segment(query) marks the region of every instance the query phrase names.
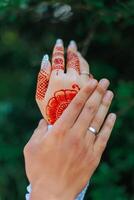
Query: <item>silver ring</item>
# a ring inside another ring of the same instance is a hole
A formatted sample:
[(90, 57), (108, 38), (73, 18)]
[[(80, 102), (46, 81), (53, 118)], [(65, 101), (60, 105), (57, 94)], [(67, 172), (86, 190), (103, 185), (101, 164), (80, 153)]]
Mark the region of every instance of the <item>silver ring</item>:
[(89, 77), (90, 73), (88, 72), (84, 71), (79, 74), (84, 75), (88, 75)]
[(95, 128), (91, 127), (89, 127), (88, 130), (92, 133), (96, 135), (97, 135), (97, 132)]

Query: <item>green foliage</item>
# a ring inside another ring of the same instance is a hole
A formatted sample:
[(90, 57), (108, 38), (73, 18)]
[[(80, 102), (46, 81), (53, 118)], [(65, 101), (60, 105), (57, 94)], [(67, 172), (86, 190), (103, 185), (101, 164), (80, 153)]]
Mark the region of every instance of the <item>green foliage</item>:
[(110, 88), (115, 92), (115, 99), (112, 106), (111, 111), (117, 113), (118, 119), (110, 141), (100, 166), (91, 181), (90, 186), (85, 199), (100, 200), (100, 199), (119, 200), (134, 200), (134, 195), (133, 191), (134, 185), (134, 175), (133, 171), (134, 167), (134, 128), (133, 124), (134, 114), (133, 110), (134, 106), (134, 82), (133, 78), (134, 70), (133, 65), (134, 61), (133, 57), (134, 47), (133, 39), (134, 31), (133, 27), (134, 23), (134, 0), (125, 1), (117, 0), (112, 1), (100, 0), (80, 0), (76, 1), (72, 0), (53, 1), (31, 0), (0, 0), (0, 91), (0, 180), (0, 200), (16, 199), (24, 199), (26, 180), (24, 169), (23, 155), (22, 151), (25, 144), (29, 139), (41, 116), (34, 99), (36, 83), (36, 78), (42, 56), (46, 53), (52, 54), (52, 48), (57, 38), (63, 38), (66, 46), (71, 39), (76, 39), (80, 50), (84, 55), (90, 64), (91, 71), (97, 79), (104, 77), (110, 78), (111, 84)]

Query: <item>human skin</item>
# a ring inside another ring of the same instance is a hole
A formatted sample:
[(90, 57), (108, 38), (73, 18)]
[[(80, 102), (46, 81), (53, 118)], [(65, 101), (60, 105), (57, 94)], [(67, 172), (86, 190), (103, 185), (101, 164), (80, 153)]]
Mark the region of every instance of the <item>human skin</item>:
[[(56, 43), (54, 47), (52, 59), (52, 66), (47, 56), (45, 56), (43, 60), (41, 65), (41, 69), (38, 75), (37, 87), (36, 94), (36, 100), (42, 114), (45, 119), (47, 120), (48, 124), (54, 124), (56, 121), (61, 115), (75, 96), (84, 85), (88, 82), (91, 77), (91, 76), (88, 75), (89, 71), (89, 65), (79, 52), (78, 52), (76, 44), (74, 41), (71, 41), (68, 47), (67, 52), (67, 64), (65, 64), (64, 54), (64, 50), (63, 41), (59, 39)], [(87, 74), (80, 74), (83, 72), (87, 72)]]
[[(30, 200), (36, 200), (38, 199), (43, 200), (47, 199), (52, 200), (74, 200), (78, 193), (83, 189), (94, 172), (100, 161), (103, 152), (109, 139), (113, 127), (116, 119), (116, 115), (112, 113), (107, 116), (105, 121), (106, 116), (113, 97), (113, 93), (107, 90), (109, 83), (108, 79), (103, 79), (98, 83), (96, 80), (92, 79), (79, 92), (73, 99), (60, 118), (55, 123), (53, 127), (49, 130), (47, 128), (47, 122), (42, 119), (30, 140), (24, 148), (25, 162), (27, 176), (32, 185), (32, 191)], [(98, 131), (98, 135), (96, 136), (88, 130), (89, 125), (93, 127)]]

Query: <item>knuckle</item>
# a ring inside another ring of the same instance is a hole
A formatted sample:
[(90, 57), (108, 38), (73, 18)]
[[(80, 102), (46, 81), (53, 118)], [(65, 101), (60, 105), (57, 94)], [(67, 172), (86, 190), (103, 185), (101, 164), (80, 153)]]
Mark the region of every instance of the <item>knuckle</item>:
[(109, 95), (109, 99), (108, 97), (107, 99), (105, 95), (107, 95), (107, 92), (104, 96), (104, 97), (102, 101), (102, 105), (106, 107), (108, 107), (110, 104), (114, 95), (112, 91), (109, 90), (108, 92), (110, 96)]
[(91, 103), (86, 103), (85, 108), (88, 112), (88, 113), (93, 114), (95, 113), (96, 109), (96, 104), (93, 102), (89, 102)]
[(30, 150), (30, 146), (29, 143), (27, 143), (24, 148), (23, 151), (24, 156), (28, 156), (26, 155), (29, 154)]
[(106, 124), (106, 128), (107, 130), (111, 130), (113, 126), (112, 127), (112, 122), (109, 120), (107, 120)]
[(102, 120), (103, 119), (99, 116), (96, 116), (93, 121), (94, 121), (94, 124), (98, 124), (96, 125), (101, 124)]
[(65, 137), (66, 133), (68, 130), (67, 128), (66, 130), (66, 125), (65, 127), (63, 123), (61, 127), (61, 125), (60, 121), (57, 120), (57, 122), (55, 124), (49, 131), (50, 134), (55, 136), (57, 139), (57, 137), (60, 138)]
[(109, 106), (110, 102), (111, 101), (107, 100), (104, 98), (102, 101), (102, 106), (107, 107)]
[(83, 106), (83, 102), (81, 98), (78, 98), (76, 99), (72, 102), (75, 108), (78, 109), (82, 107)]
[(79, 149), (81, 142), (81, 140), (79, 136), (74, 136), (72, 139), (72, 146), (77, 149)]
[(83, 91), (85, 95), (90, 94), (88, 93), (92, 90), (91, 89), (90, 87), (85, 87)]
[(66, 132), (67, 131), (63, 128), (65, 127), (60, 128), (55, 130), (51, 130), (51, 135), (52, 133), (55, 137), (56, 135), (56, 138), (63, 138)]
[(100, 95), (103, 95), (105, 91), (98, 83), (97, 90)]
[(106, 146), (108, 139), (108, 137), (106, 136), (101, 136), (100, 147), (100, 149), (104, 149)]
[(36, 144), (33, 142), (32, 137), (25, 146), (23, 150), (23, 153), (25, 157), (33, 154), (34, 152), (35, 154), (36, 148)]

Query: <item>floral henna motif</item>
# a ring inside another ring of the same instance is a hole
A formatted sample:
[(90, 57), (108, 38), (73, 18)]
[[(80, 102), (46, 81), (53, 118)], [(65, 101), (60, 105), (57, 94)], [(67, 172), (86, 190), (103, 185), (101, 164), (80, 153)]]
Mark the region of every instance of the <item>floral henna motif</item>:
[(67, 62), (68, 64), (68, 68), (72, 68), (75, 69), (79, 74), (80, 72), (80, 64), (79, 59), (76, 53), (75, 53), (71, 51), (69, 51), (68, 54)]
[(63, 47), (62, 47), (56, 46), (58, 47), (55, 47), (53, 55), (53, 63), (52, 67), (53, 71), (55, 69), (60, 69), (64, 70), (64, 58), (63, 60), (64, 53), (63, 55), (64, 50)]
[(37, 87), (36, 92), (36, 99), (39, 100), (43, 100), (45, 96), (45, 94), (47, 90), (49, 79), (49, 75), (43, 70), (41, 70), (38, 75)]
[(78, 85), (77, 84), (73, 84), (75, 85), (72, 85), (73, 90), (69, 89), (61, 90), (57, 91), (54, 93), (54, 97), (51, 98), (48, 103), (46, 109), (46, 113), (48, 120), (49, 124), (54, 124), (57, 119), (61, 116), (63, 112), (68, 106), (72, 100), (76, 95), (80, 89)]
[(54, 60), (53, 67), (51, 68), (56, 69), (64, 69), (64, 62), (62, 58), (55, 58)]

